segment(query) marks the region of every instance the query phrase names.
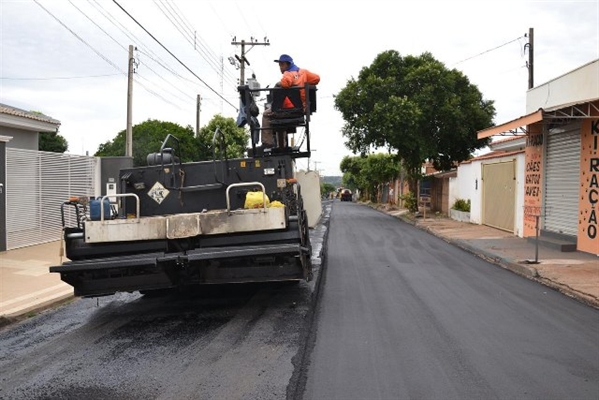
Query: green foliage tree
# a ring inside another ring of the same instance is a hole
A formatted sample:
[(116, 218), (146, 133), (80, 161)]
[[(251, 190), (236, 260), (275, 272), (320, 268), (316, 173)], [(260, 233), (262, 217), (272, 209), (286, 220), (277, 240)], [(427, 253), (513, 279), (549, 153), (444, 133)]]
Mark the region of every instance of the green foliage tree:
[[(168, 134), (172, 135), (179, 140), (180, 151), (180, 155), (183, 162), (194, 161), (198, 160), (198, 143), (194, 136), (194, 132), (191, 126), (183, 127), (175, 123), (149, 119), (132, 127), (132, 138), (133, 162), (134, 166), (139, 166), (146, 165), (147, 155), (159, 151)], [(125, 156), (126, 150), (126, 130), (121, 130), (112, 141), (101, 144), (94, 156), (106, 157)], [(169, 142), (168, 147), (173, 147), (177, 153), (177, 145), (173, 142)]]
[[(197, 139), (191, 126), (183, 127), (175, 123), (150, 119), (132, 127), (133, 147), (133, 160), (134, 166), (146, 165), (146, 159), (148, 154), (159, 151), (168, 134), (174, 136), (179, 142), (179, 149), (175, 140), (168, 141), (167, 147), (173, 148), (176, 154), (179, 151), (182, 162), (211, 160), (213, 156), (213, 136), (217, 126), (224, 135), (226, 146), (227, 157), (237, 157), (242, 156), (248, 139), (248, 135), (243, 128), (238, 128), (232, 118), (225, 118), (217, 114), (206, 126), (200, 129), (200, 133)], [(112, 141), (101, 144), (94, 156), (125, 156), (125, 149), (126, 131), (122, 130)]]
[[(226, 154), (228, 158), (235, 158), (242, 157), (247, 147), (249, 139), (249, 135), (245, 129), (238, 127), (233, 118), (226, 118), (220, 115), (215, 115), (211, 121), (205, 126), (200, 129), (199, 136), (199, 160), (212, 160), (214, 151), (213, 140), (215, 132), (218, 128), (220, 132), (224, 135), (224, 141), (226, 148)], [(217, 141), (217, 149), (220, 150), (220, 138)], [(219, 150), (216, 154), (221, 154)]]
[(38, 150), (41, 151), (63, 153), (68, 150), (68, 144), (67, 139), (55, 132), (50, 133), (39, 133)]
[(346, 186), (354, 189), (358, 189), (373, 201), (379, 201), (380, 199), (382, 185), (383, 185), (397, 178), (401, 170), (400, 165), (395, 156), (387, 154), (378, 153), (365, 156), (351, 157), (347, 156), (343, 158), (339, 168), (344, 174), (343, 181)]
[(333, 185), (329, 183), (325, 182), (321, 182), (321, 194), (324, 196), (328, 197), (330, 194), (331, 193), (336, 191), (336, 187)]
[[(63, 153), (68, 150), (68, 144), (67, 139), (55, 132), (40, 132), (38, 142), (38, 150), (41, 151)], [(30, 113), (39, 115), (41, 117), (48, 117), (40, 111), (34, 110), (30, 110)]]
[(343, 186), (354, 190), (358, 189), (364, 191), (368, 184), (362, 172), (366, 157), (367, 156), (359, 156), (355, 157), (345, 156), (340, 163), (340, 169), (343, 174), (342, 180)]
[(368, 154), (372, 148), (387, 148), (390, 153), (397, 155), (405, 169), (413, 191), (423, 162), (429, 159), (438, 170), (449, 170), (459, 162), (469, 159), (473, 151), (488, 145), (489, 139), (477, 140), (476, 132), (491, 125), (495, 113), (494, 102), (483, 98), (479, 90), (460, 71), (447, 69), (444, 64), (438, 61), (428, 52), (418, 56), (401, 56), (397, 51), (389, 50), (378, 55), (370, 66), (362, 68), (357, 79), (350, 79), (347, 84), (335, 97), (335, 108), (340, 111), (345, 122), (342, 132), (347, 139), (346, 146), (356, 154)]

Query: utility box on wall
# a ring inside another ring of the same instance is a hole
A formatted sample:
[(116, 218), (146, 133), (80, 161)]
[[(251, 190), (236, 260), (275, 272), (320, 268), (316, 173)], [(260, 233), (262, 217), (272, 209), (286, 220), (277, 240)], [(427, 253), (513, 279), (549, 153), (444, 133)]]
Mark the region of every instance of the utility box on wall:
[[(100, 180), (101, 196), (109, 196), (118, 194), (120, 192), (119, 187), (120, 183), (119, 180), (120, 170), (134, 167), (133, 166), (133, 157), (101, 157)], [(110, 203), (117, 205), (118, 209), (117, 201), (117, 197), (110, 197), (109, 199)]]

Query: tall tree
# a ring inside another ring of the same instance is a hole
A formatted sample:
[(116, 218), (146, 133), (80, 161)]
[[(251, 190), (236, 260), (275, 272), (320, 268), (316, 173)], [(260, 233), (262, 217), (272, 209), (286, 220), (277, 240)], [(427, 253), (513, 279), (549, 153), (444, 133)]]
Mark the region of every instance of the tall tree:
[(38, 150), (41, 151), (63, 153), (68, 150), (68, 144), (67, 139), (55, 132), (49, 133), (39, 133)]
[(484, 99), (477, 87), (469, 82), (468, 78), (455, 69), (449, 70), (428, 52), (418, 56), (401, 56), (397, 51), (389, 50), (378, 55), (370, 66), (362, 68), (357, 79), (350, 79), (347, 84), (335, 97), (335, 108), (340, 111), (345, 122), (342, 132), (347, 139), (346, 146), (355, 153), (367, 154), (374, 148), (385, 148), (400, 158), (414, 189), (423, 161), (430, 160), (437, 170), (447, 170), (470, 157), (472, 152), (487, 145), (489, 139), (477, 140), (476, 132), (491, 125), (495, 113), (494, 102)]
[(340, 164), (340, 169), (343, 174), (342, 181), (343, 185), (353, 190), (360, 189), (358, 190), (364, 191), (367, 185), (367, 181), (363, 173), (364, 165), (367, 155), (354, 157), (344, 156)]
[(199, 160), (209, 160), (213, 158), (214, 150), (214, 144), (216, 144), (217, 156), (224, 153), (221, 148), (220, 134), (215, 137), (215, 133), (217, 130), (223, 135), (224, 143), (226, 147), (226, 154), (228, 158), (242, 157), (247, 147), (249, 139), (249, 135), (245, 129), (238, 127), (233, 118), (226, 118), (217, 114), (212, 119), (207, 125), (201, 128), (198, 136), (199, 144)]
[[(180, 152), (182, 162), (211, 160), (213, 156), (213, 136), (217, 126), (224, 135), (228, 157), (238, 157), (242, 155), (249, 137), (243, 128), (238, 128), (233, 118), (225, 118), (217, 114), (206, 127), (200, 128), (200, 135), (196, 138), (192, 126), (183, 127), (175, 123), (156, 120), (148, 120), (132, 127), (133, 145), (133, 161), (135, 166), (146, 165), (147, 154), (159, 151), (168, 134), (174, 136), (178, 141), (178, 147), (176, 140), (169, 141), (168, 146), (174, 149), (176, 153)], [(126, 131), (122, 130), (112, 141), (101, 144), (94, 156), (125, 156), (125, 147)]]
[(330, 193), (334, 193), (336, 189), (335, 186), (329, 183), (325, 182), (321, 182), (320, 186), (321, 194), (326, 197), (328, 198), (330, 194)]
[[(185, 128), (175, 123), (149, 119), (132, 127), (133, 151), (133, 162), (134, 166), (139, 166), (146, 165), (148, 154), (159, 151), (168, 134), (170, 134), (179, 140), (179, 144), (182, 162), (198, 160), (198, 146), (193, 130), (190, 125)], [(112, 156), (125, 156), (126, 146), (126, 130), (121, 130), (112, 141), (106, 142), (100, 145), (98, 150), (94, 155), (103, 157)], [(177, 153), (177, 145), (172, 143), (168, 147), (173, 147)]]
[(387, 154), (376, 153), (365, 156), (350, 157), (348, 156), (344, 157), (340, 165), (340, 169), (344, 173), (343, 177), (343, 181), (346, 186), (354, 189), (358, 189), (373, 201), (378, 201), (381, 194), (380, 190), (384, 185), (397, 178), (400, 173), (400, 165), (395, 156)]

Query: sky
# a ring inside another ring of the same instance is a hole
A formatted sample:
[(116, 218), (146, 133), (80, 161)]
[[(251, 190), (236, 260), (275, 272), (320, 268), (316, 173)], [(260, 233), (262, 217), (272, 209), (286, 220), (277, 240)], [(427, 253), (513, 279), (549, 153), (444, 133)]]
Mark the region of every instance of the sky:
[(136, 63), (132, 102), (133, 125), (152, 119), (174, 122), (184, 126), (196, 126), (196, 96), (201, 95), (200, 126), (207, 124), (215, 114), (236, 118), (239, 101), (236, 89), (240, 75), (239, 69), (231, 62), (242, 50), (231, 42), (266, 42), (270, 45), (247, 46), (246, 78), (254, 74), (262, 86), (272, 85), (280, 79), (280, 70), (274, 60), (284, 53), (291, 55), (298, 66), (319, 74), (317, 109), (310, 123), (312, 158), (298, 160), (298, 168), (316, 169), (323, 175), (341, 175), (339, 164), (344, 156), (352, 156), (341, 133), (344, 121), (334, 107), (334, 97), (382, 52), (395, 49), (402, 56), (430, 53), (450, 69), (458, 69), (476, 86), (487, 100), (495, 100), (497, 125), (525, 115), (529, 54), (526, 46), (529, 29), (534, 28), (534, 84), (540, 85), (599, 58), (599, 0), (571, 1), (485, 0), (471, 1), (421, 0), (417, 1), (349, 0), (286, 2), (261, 0), (0, 0), (0, 103), (30, 111), (39, 111), (62, 122), (58, 132), (68, 140), (68, 153), (93, 155), (101, 144), (111, 140), (126, 127), (128, 47), (133, 44)]

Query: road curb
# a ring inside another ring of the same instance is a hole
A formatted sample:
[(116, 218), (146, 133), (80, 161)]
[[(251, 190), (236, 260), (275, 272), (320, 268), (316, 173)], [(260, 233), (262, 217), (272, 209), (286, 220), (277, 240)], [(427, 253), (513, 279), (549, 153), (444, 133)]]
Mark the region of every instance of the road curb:
[(12, 324), (22, 321), (42, 312), (72, 301), (77, 297), (72, 293), (56, 296), (34, 305), (21, 309), (17, 312), (0, 315), (0, 329)]
[(309, 357), (312, 351), (315, 341), (316, 333), (314, 327), (316, 323), (317, 306), (320, 300), (321, 293), (324, 282), (324, 275), (326, 268), (326, 252), (329, 229), (330, 215), (332, 211), (332, 204), (323, 205), (322, 211), (323, 213), (317, 225), (314, 229), (320, 229), (322, 232), (322, 245), (317, 255), (313, 257), (319, 260), (319, 267), (312, 281), (308, 282), (312, 289), (309, 307), (305, 319), (304, 325), (300, 334), (299, 349), (295, 356), (291, 359), (294, 369), (287, 388), (287, 399), (301, 399), (307, 382), (306, 367), (309, 363)]
[(501, 267), (526, 278), (537, 282), (591, 307), (599, 309), (599, 299), (576, 290), (566, 285), (542, 276), (536, 268), (516, 262), (512, 260), (497, 256), (491, 253), (475, 247), (460, 239), (455, 240), (443, 236), (439, 234), (427, 227), (420, 226), (417, 222), (401, 215), (395, 217), (426, 232), (481, 258), (493, 264)]

